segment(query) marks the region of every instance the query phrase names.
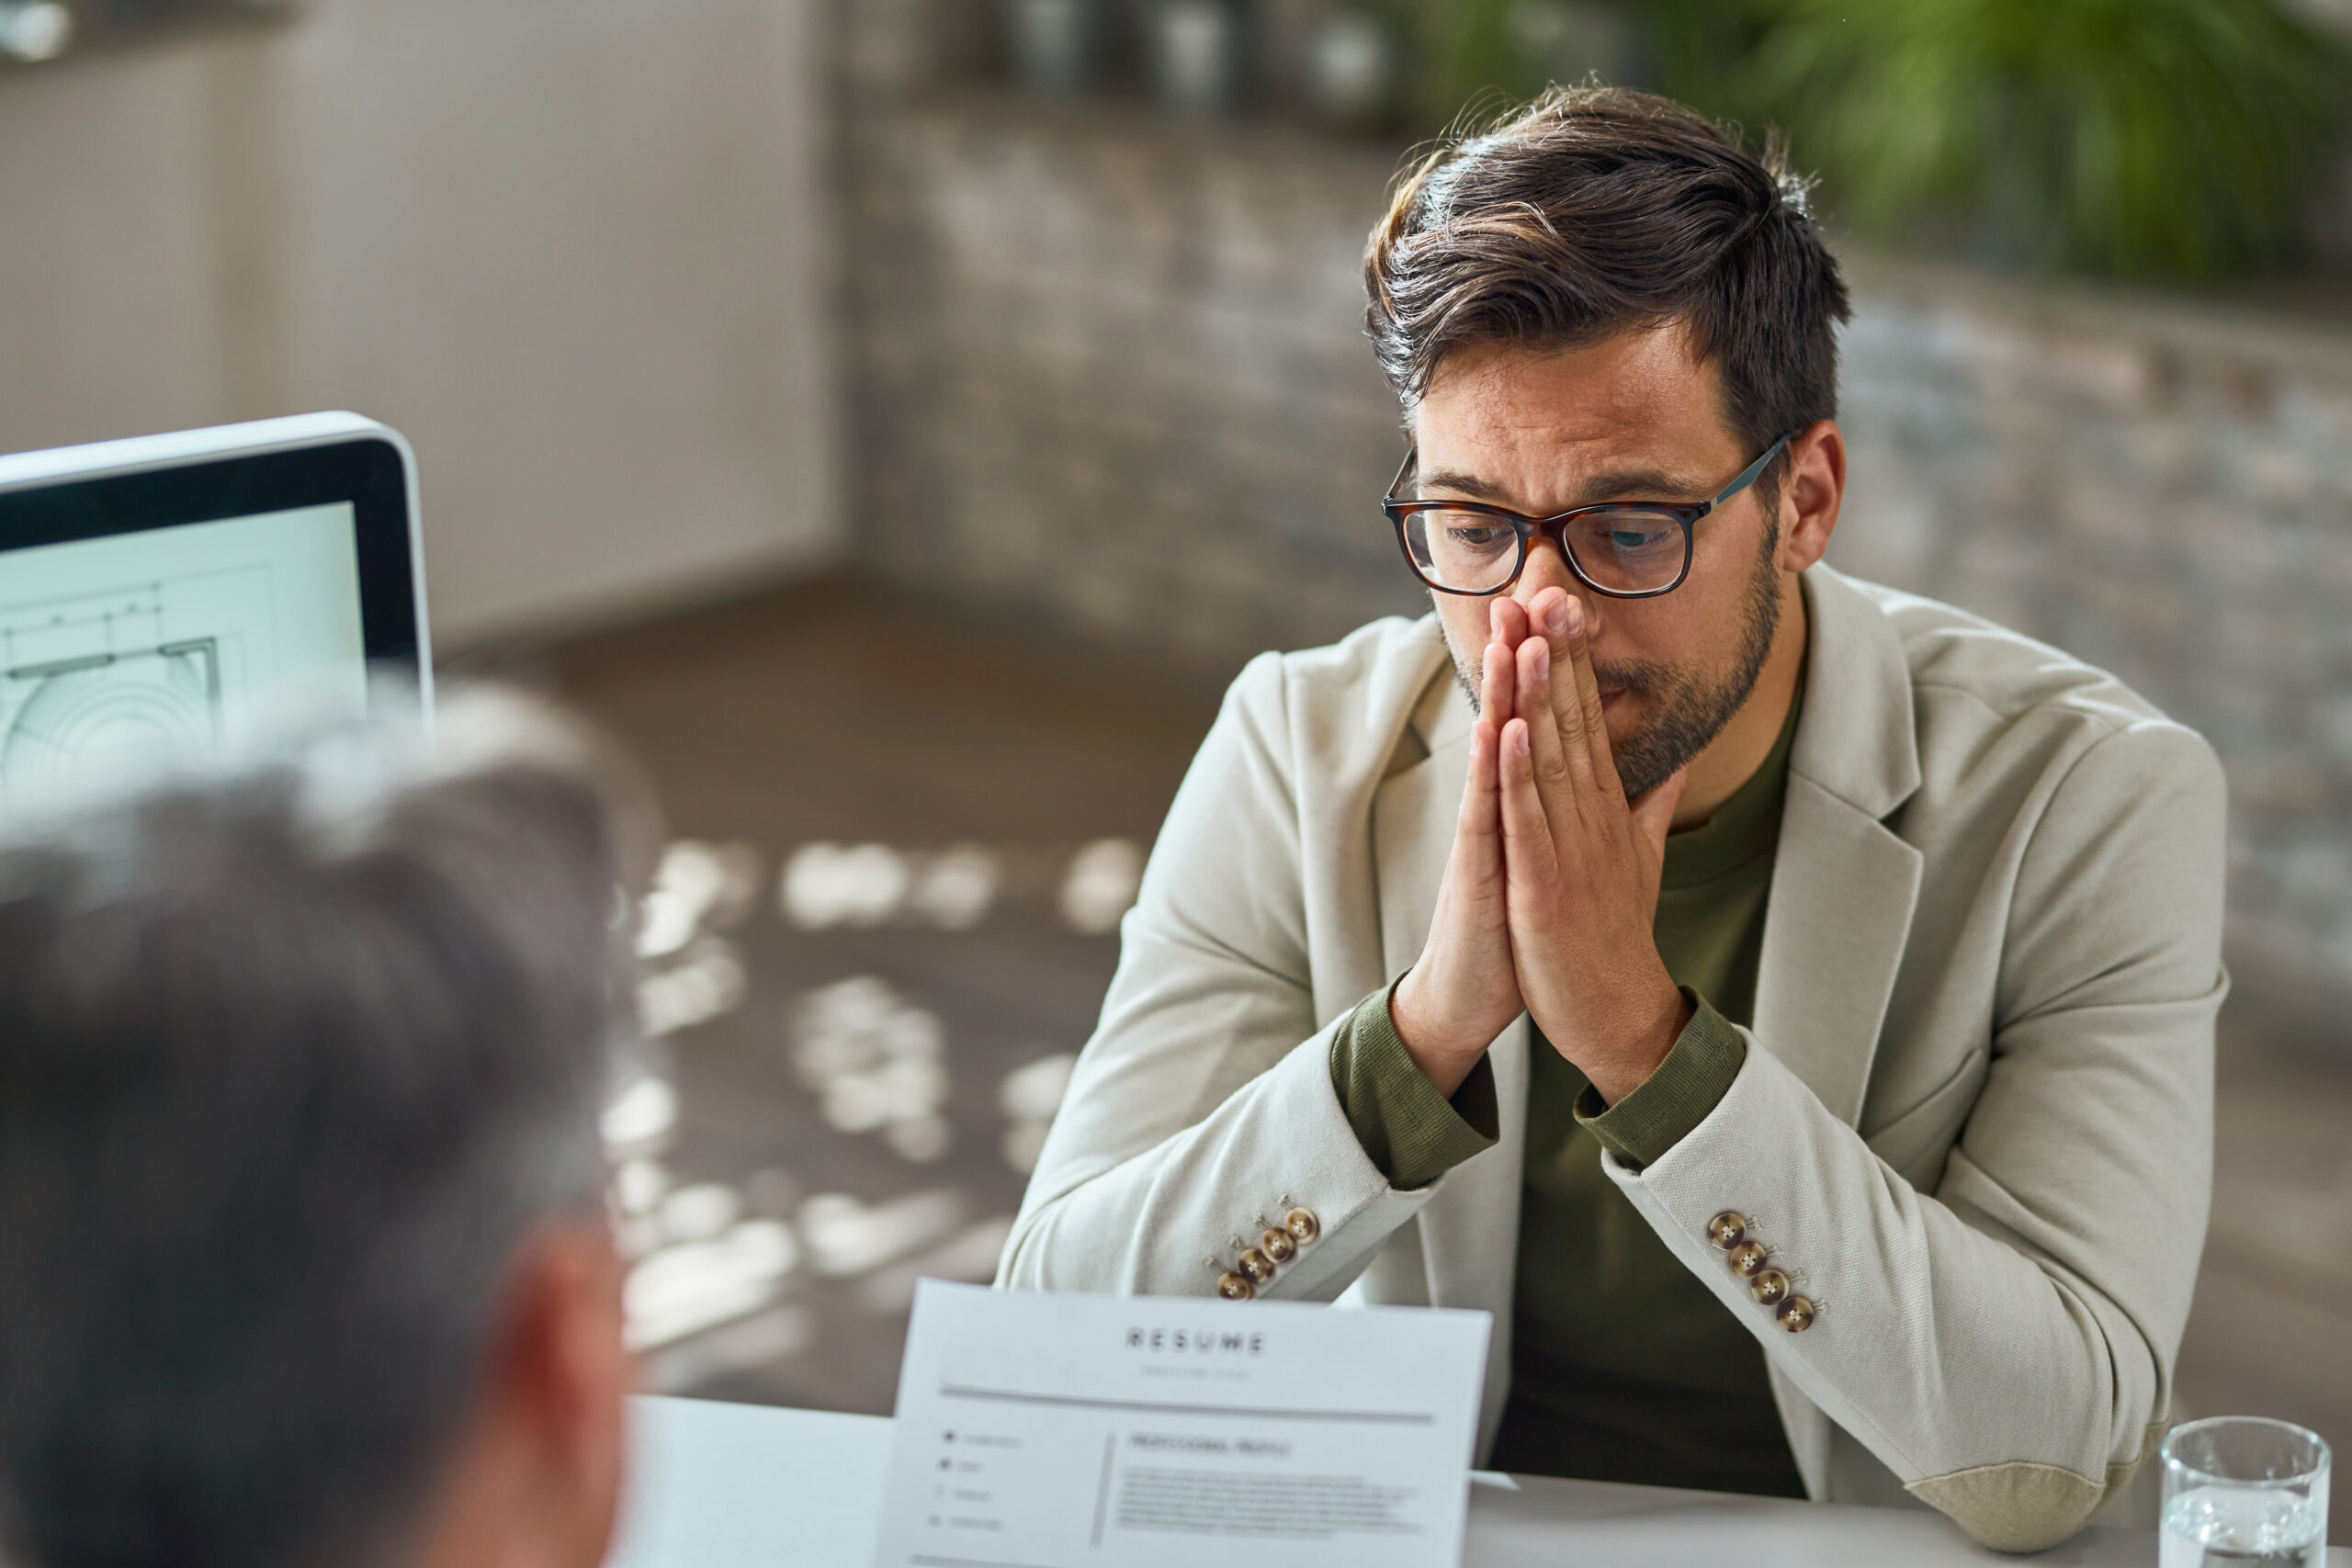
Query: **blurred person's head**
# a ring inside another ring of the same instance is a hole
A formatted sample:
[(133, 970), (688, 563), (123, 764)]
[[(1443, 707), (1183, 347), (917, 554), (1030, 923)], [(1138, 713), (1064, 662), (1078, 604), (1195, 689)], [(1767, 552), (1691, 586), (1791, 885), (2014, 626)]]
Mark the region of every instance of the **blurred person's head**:
[(0, 826), (0, 1559), (14, 1568), (374, 1568), (375, 1564), (593, 1564), (604, 1555), (618, 1486), (628, 1364), (621, 1345), (620, 1267), (605, 1222), (596, 1119), (616, 1011), (615, 821), (586, 749), (564, 726), (516, 699), (475, 695), (445, 706), (435, 741), (386, 724), (312, 732), (229, 762)]
[[(1785, 434), (1793, 440), (1754, 484), (1695, 524), (1688, 580), (1656, 599), (1606, 598), (1578, 581), (1553, 543), (1536, 543), (1510, 596), (1524, 604), (1555, 584), (1584, 603), (1611, 743), (1629, 794), (1650, 787), (1702, 750), (1738, 713), (1774, 651), (1792, 660), (1802, 624), (1797, 574), (1821, 558), (1837, 518), (1846, 458), (1836, 425), (1836, 327), (1849, 315), (1845, 287), (1806, 209), (1804, 185), (1696, 114), (1648, 94), (1559, 87), (1492, 130), (1443, 143), (1403, 176), (1367, 251), (1368, 327), (1381, 365), (1403, 401), (1417, 456), (1408, 494), (1495, 503), (1538, 518), (1601, 501), (1705, 502)], [(1492, 608), (1488, 599), (1432, 592), (1457, 668), (1473, 696)]]

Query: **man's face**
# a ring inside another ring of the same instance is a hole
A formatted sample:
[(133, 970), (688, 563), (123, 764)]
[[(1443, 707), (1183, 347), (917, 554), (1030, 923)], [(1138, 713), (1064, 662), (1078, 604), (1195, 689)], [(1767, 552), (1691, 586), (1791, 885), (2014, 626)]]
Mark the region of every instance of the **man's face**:
[[(1538, 353), (1508, 345), (1471, 345), (1447, 356), (1415, 414), (1419, 496), (1484, 501), (1538, 517), (1604, 501), (1705, 502), (1755, 458), (1722, 420), (1715, 367), (1696, 360), (1680, 328), (1629, 332), (1588, 347)], [(1645, 791), (1699, 754), (1746, 701), (1771, 649), (1792, 581), (1780, 569), (1777, 524), (1752, 486), (1694, 525), (1691, 570), (1682, 585), (1661, 598), (1620, 601), (1586, 589), (1550, 541), (1536, 541), (1510, 595), (1523, 604), (1555, 584), (1581, 598), (1593, 631), (1593, 656), (1611, 744), (1628, 795)], [(1475, 704), (1492, 600), (1432, 592), (1456, 669)]]

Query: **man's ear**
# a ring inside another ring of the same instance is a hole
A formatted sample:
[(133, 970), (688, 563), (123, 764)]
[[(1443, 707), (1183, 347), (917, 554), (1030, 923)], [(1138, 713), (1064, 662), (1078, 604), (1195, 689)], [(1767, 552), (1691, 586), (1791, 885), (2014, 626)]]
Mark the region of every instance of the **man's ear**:
[(535, 1444), (545, 1491), (545, 1525), (560, 1540), (578, 1546), (576, 1561), (585, 1568), (601, 1562), (610, 1542), (623, 1477), (626, 1451), (626, 1403), (633, 1380), (633, 1364), (625, 1348), (622, 1291), (626, 1271), (608, 1224), (600, 1213), (543, 1225), (523, 1246), (513, 1278), (499, 1377), (504, 1398)]
[(476, 1473), (457, 1478), (459, 1494), (469, 1493), (473, 1540), (498, 1547), (479, 1560), (566, 1568), (595, 1568), (609, 1549), (622, 1484), (627, 1445), (626, 1402), (633, 1382), (633, 1363), (624, 1345), (622, 1287), (626, 1272), (609, 1227), (600, 1213), (541, 1224), (518, 1247), (486, 1361), (475, 1431), (458, 1461)]
[(624, 1341), (623, 1266), (607, 1224), (599, 1213), (545, 1223), (516, 1247), (481, 1371), (473, 1413), (447, 1460), (445, 1483), (421, 1529), (415, 1568), (596, 1568), (608, 1551), (622, 1484), (626, 1448), (626, 1404), (634, 1372)]
[(1779, 497), (1780, 534), (1777, 566), (1782, 572), (1799, 573), (1821, 559), (1827, 548), (1839, 514), (1846, 475), (1846, 457), (1841, 433), (1834, 421), (1819, 421), (1792, 441)]
[(578, 1488), (583, 1503), (602, 1507), (607, 1526), (619, 1486), (626, 1445), (626, 1400), (633, 1381), (633, 1363), (624, 1346), (623, 1265), (608, 1224), (600, 1213), (543, 1226), (525, 1244), (515, 1274), (512, 1371), (516, 1396), (531, 1406), (547, 1441), (548, 1462), (562, 1480)]

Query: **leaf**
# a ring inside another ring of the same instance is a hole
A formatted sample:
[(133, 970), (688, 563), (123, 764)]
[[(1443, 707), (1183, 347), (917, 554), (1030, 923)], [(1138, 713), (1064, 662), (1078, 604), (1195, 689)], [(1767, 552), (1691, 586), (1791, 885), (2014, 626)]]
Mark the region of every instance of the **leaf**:
[(2293, 254), (2312, 186), (2344, 127), (2352, 68), (2346, 47), (2271, 0), (1777, 0), (1747, 58), (1722, 76), (1724, 93), (1792, 130), (1798, 152), (1826, 169), (1826, 194), (1841, 217), (1864, 231), (1894, 240), (1951, 238), (1997, 258), (2124, 278), (2196, 279), (2275, 262)]

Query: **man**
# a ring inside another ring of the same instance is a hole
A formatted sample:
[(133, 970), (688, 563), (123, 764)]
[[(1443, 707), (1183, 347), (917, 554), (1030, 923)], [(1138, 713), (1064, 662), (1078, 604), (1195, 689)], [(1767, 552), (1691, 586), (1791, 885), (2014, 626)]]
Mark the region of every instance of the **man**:
[(321, 733), (266, 759), (10, 824), (0, 842), (0, 1560), (16, 1568), (585, 1567), (605, 1554), (619, 1483), (628, 1361), (621, 1344), (620, 1264), (605, 1219), (597, 1113), (615, 1008), (613, 820), (574, 741), (531, 710), (474, 699), (445, 706), (434, 756), (390, 729)]
[(2209, 1206), (2211, 1032), (2220, 998), (2223, 789), (2211, 752), (2110, 677), (1951, 608), (1850, 581), (1824, 567), (1847, 470), (1835, 413), (1835, 337), (1847, 296), (1795, 186), (1690, 112), (1641, 94), (1578, 88), (1433, 155), (1403, 182), (1367, 253), (1370, 335), (1403, 400), (1413, 449), (1387, 508), (1435, 614), (1246, 669), (1176, 799), (1126, 928), (1122, 963), (1007, 1247), (1001, 1280), (1012, 1287), (1462, 1305), (1496, 1314), (1480, 1455), (1504, 1469), (1939, 1507), (1988, 1545), (2032, 1550), (2068, 1537), (2122, 1488), (2160, 1436)]

